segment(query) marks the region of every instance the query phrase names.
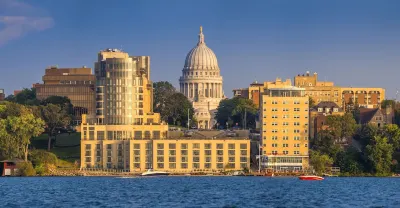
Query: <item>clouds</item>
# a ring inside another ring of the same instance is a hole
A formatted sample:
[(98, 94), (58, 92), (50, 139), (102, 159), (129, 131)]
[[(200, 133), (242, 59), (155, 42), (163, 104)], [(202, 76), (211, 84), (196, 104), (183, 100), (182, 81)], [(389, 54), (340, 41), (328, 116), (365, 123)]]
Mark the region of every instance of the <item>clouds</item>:
[(29, 33), (42, 31), (52, 27), (54, 23), (53, 19), (48, 15), (46, 11), (40, 8), (37, 8), (25, 3), (15, 0), (0, 0), (0, 47), (4, 45), (10, 41), (20, 38)]

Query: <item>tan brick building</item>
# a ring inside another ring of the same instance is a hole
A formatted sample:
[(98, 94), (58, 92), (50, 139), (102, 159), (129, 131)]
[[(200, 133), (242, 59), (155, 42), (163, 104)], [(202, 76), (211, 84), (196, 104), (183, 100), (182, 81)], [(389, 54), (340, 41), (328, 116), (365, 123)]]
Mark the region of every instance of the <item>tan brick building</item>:
[(359, 87), (347, 87), (335, 86), (333, 82), (322, 81), (318, 81), (318, 75), (319, 74), (315, 73), (311, 76), (309, 72), (304, 73), (306, 74), (300, 75), (300, 74), (294, 77), (294, 86), (299, 87), (305, 88), (307, 97), (308, 95), (313, 99), (315, 103), (319, 103), (325, 101), (329, 101), (334, 102), (339, 106), (344, 108), (346, 104), (353, 103), (357, 103), (361, 106), (368, 107), (378, 107), (385, 98), (385, 89), (381, 88)]
[[(339, 107), (345, 108), (346, 105), (350, 103), (357, 103), (361, 106), (370, 108), (374, 107), (378, 107), (385, 98), (385, 89), (381, 88), (357, 87), (347, 87), (335, 86), (333, 82), (327, 81), (319, 81), (317, 72), (311, 75), (308, 71), (306, 74), (300, 75), (295, 76), (293, 85), (297, 87), (304, 88), (306, 95), (312, 98), (316, 104), (325, 101), (335, 102)], [(238, 96), (247, 98), (253, 100), (254, 104), (259, 103), (259, 98), (262, 93), (268, 88), (268, 83), (260, 84), (254, 82), (247, 88), (234, 89), (233, 92), (234, 96)]]
[(45, 69), (45, 74), (42, 78), (44, 84), (33, 84), (33, 86), (36, 90), (37, 99), (45, 99), (50, 96), (64, 96), (69, 98), (74, 108), (73, 116), (74, 114), (73, 122), (76, 124), (80, 124), (82, 114), (95, 114), (95, 81), (96, 79), (94, 75), (91, 68), (81, 67), (83, 68), (58, 68), (55, 66), (49, 68)]
[(271, 82), (267, 85), (267, 89), (262, 96), (262, 103), (260, 109), (262, 147), (262, 151), (264, 158), (263, 166), (277, 171), (290, 170), (300, 170), (308, 168), (308, 147), (309, 143), (308, 136), (308, 125), (309, 121), (308, 98), (305, 94), (304, 89), (291, 86), (290, 79), (283, 83), (278, 79), (275, 83)]

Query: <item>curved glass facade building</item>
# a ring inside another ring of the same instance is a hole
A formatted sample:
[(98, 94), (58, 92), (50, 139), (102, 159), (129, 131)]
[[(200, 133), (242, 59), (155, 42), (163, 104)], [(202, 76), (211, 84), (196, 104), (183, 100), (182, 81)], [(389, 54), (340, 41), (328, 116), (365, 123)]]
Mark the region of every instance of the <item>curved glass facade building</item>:
[(118, 125), (127, 125), (134, 124), (139, 125), (143, 123), (152, 123), (151, 119), (148, 121), (144, 119), (146, 113), (152, 112), (152, 109), (143, 103), (152, 103), (152, 85), (149, 80), (148, 76), (149, 72), (149, 56), (130, 57), (128, 54), (115, 49), (107, 49), (99, 53), (98, 62), (95, 63), (95, 72), (97, 80), (96, 113), (97, 123), (101, 124)]

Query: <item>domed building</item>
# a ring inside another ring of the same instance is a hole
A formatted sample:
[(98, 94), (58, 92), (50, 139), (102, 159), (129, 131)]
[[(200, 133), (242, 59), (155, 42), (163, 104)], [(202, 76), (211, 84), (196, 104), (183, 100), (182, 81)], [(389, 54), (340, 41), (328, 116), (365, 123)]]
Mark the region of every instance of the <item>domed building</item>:
[(215, 113), (220, 101), (224, 98), (223, 87), (223, 81), (218, 64), (217, 58), (213, 51), (207, 46), (204, 40), (204, 36), (202, 31), (202, 27), (200, 27), (199, 39), (197, 44), (194, 48), (190, 50), (186, 57), (184, 67), (182, 71), (182, 75), (179, 80), (180, 84), (180, 92), (184, 94), (193, 104), (195, 111), (195, 116), (198, 122), (198, 128), (207, 129), (211, 129), (216, 123), (215, 118)]

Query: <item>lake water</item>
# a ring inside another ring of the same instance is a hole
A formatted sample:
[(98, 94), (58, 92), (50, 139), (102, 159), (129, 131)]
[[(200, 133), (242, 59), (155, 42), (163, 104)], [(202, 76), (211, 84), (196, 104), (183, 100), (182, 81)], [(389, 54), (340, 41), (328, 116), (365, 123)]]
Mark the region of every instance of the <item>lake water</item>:
[(9, 208), (16, 207), (400, 207), (400, 178), (328, 178), (323, 181), (301, 181), (296, 178), (238, 177), (161, 177), (143, 178), (83, 177), (33, 177), (31, 178), (0, 178), (0, 206)]

